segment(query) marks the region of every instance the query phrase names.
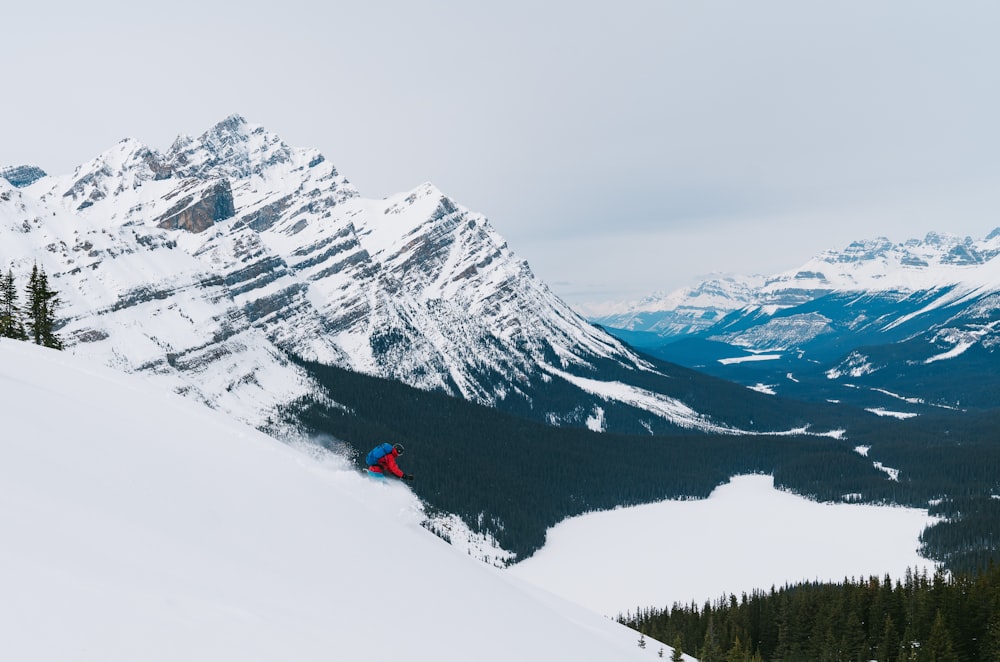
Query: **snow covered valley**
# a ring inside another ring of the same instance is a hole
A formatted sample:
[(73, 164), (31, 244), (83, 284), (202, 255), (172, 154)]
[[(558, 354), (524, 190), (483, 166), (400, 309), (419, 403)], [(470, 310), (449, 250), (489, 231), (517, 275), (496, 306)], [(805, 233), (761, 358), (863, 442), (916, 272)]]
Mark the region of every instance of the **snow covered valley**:
[(670, 501), (574, 517), (549, 530), (544, 549), (512, 568), (508, 572), (606, 615), (614, 616), (646, 606), (668, 607), (676, 602), (701, 605), (707, 600), (805, 581), (840, 581), (847, 577), (884, 576), (901, 578), (907, 569), (933, 568), (933, 563), (917, 554), (919, 533), (933, 520), (924, 510), (854, 504), (820, 504), (774, 488), (771, 476), (738, 476), (703, 500)]

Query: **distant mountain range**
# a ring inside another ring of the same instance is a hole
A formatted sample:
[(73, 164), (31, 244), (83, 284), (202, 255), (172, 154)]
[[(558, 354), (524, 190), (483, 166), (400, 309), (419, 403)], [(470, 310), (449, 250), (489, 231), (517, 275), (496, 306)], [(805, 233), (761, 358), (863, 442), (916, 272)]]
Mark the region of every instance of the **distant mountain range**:
[(1000, 229), (980, 240), (936, 233), (896, 244), (884, 238), (854, 242), (842, 251), (826, 251), (798, 268), (768, 277), (714, 279), (675, 293), (626, 306), (591, 320), (646, 353), (769, 392), (801, 399), (851, 401), (884, 415), (908, 416), (935, 408), (990, 408), (997, 403), (1000, 326)]
[(0, 263), (24, 277), (34, 262), (44, 267), (62, 298), (60, 332), (71, 352), (129, 371), (143, 373), (171, 388), (259, 426), (273, 422), (278, 412), (323, 390), (290, 356), (398, 381), (426, 390), (439, 391), (551, 424), (626, 432), (774, 430), (785, 424), (775, 418), (726, 415), (726, 408), (713, 402), (712, 390), (729, 388), (703, 376), (644, 358), (579, 316), (539, 281), (483, 216), (469, 211), (430, 184), (381, 200), (367, 199), (316, 150), (289, 147), (276, 135), (234, 114), (197, 137), (180, 136), (164, 154), (128, 138), (66, 175), (49, 175), (32, 166), (4, 167), (0, 190)]

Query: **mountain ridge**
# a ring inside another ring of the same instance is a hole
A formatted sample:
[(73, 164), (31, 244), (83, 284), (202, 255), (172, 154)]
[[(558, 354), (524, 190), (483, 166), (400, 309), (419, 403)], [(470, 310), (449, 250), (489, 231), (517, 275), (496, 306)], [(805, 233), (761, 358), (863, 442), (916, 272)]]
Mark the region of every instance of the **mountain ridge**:
[[(828, 250), (797, 267), (765, 278), (762, 284), (746, 287), (747, 297), (729, 300), (729, 310), (701, 306), (687, 293), (697, 291), (697, 286), (656, 302), (645, 302), (642, 314), (630, 312), (591, 320), (653, 355), (748, 385), (762, 384), (773, 392), (804, 399), (844, 399), (876, 409), (890, 405), (885, 396), (906, 384), (902, 397), (911, 405), (918, 402), (947, 407), (989, 407), (989, 389), (979, 388), (980, 379), (996, 368), (1000, 309), (1000, 229), (981, 239), (931, 232), (923, 238), (894, 243), (883, 237), (850, 243), (844, 250)], [(712, 313), (708, 323), (686, 329), (662, 324), (680, 309), (690, 316)], [(928, 366), (948, 360), (952, 374)]]
[[(638, 301), (607, 302), (601, 305), (591, 304), (583, 306), (587, 319), (608, 326), (636, 331), (656, 330), (654, 324), (629, 324), (629, 315), (662, 313), (685, 308), (707, 312), (732, 311), (748, 305), (786, 307), (804, 300), (798, 291), (811, 292), (901, 289), (914, 290), (951, 285), (964, 285), (970, 288), (994, 285), (1000, 269), (992, 261), (1000, 252), (1000, 226), (979, 240), (947, 233), (929, 232), (924, 238), (893, 242), (884, 237), (854, 241), (842, 250), (828, 249), (797, 267), (769, 275), (716, 275), (667, 293), (654, 293)], [(706, 293), (715, 293), (716, 297), (706, 297)]]
[(261, 426), (277, 408), (316, 390), (308, 376), (285, 359), (290, 354), (517, 411), (555, 425), (587, 425), (611, 408), (652, 430), (677, 428), (678, 422), (663, 408), (584, 389), (562, 375), (601, 380), (610, 370), (637, 378), (658, 370), (612, 336), (586, 322), (539, 280), (483, 216), (468, 210), (429, 183), (378, 201), (366, 198), (316, 149), (290, 147), (264, 128), (233, 114), (197, 137), (180, 136), (164, 154), (128, 137), (67, 175), (43, 177), (27, 186), (4, 192), (6, 204), (0, 206), (0, 230), (4, 231), (0, 259), (22, 269), (39, 258), (65, 299), (63, 332), (71, 351), (126, 369), (165, 379), (171, 387)]

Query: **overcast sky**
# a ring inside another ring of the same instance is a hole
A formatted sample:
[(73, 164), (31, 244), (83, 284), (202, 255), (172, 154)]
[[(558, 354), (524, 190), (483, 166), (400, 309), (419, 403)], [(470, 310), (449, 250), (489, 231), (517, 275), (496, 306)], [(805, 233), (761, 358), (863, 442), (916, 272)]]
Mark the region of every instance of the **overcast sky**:
[(846, 0), (831, 3), (806, 0), (431, 1), (406, 0), (234, 2), (181, 0), (153, 3), (94, 0), (87, 2), (22, 2), (4, 9), (0, 80), (0, 165), (30, 163), (61, 175), (129, 136), (164, 151), (178, 134), (199, 134), (234, 112), (276, 133), (294, 147), (317, 147), (368, 197), (383, 197), (431, 181), (462, 205), (484, 214), (535, 272), (570, 303), (633, 298), (686, 285), (711, 272), (770, 273), (794, 267), (822, 250), (881, 235), (898, 241), (934, 230), (982, 238), (1000, 222), (1000, 4), (994, 1)]

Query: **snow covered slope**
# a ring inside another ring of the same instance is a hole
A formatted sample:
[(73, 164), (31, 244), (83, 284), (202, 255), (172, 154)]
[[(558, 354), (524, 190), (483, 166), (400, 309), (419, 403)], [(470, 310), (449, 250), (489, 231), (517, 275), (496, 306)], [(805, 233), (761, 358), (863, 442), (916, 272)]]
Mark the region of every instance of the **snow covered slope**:
[(636, 633), (470, 559), (421, 528), (419, 504), (403, 486), (375, 484), (348, 469), (334, 457), (309, 455), (197, 404), (161, 391), (147, 378), (122, 374), (66, 354), (0, 339), (0, 398), (4, 411), (0, 453), (0, 593), (0, 633), (5, 659), (48, 661), (300, 660), (468, 661), (559, 660), (592, 661), (653, 659), (659, 646), (638, 649)]

